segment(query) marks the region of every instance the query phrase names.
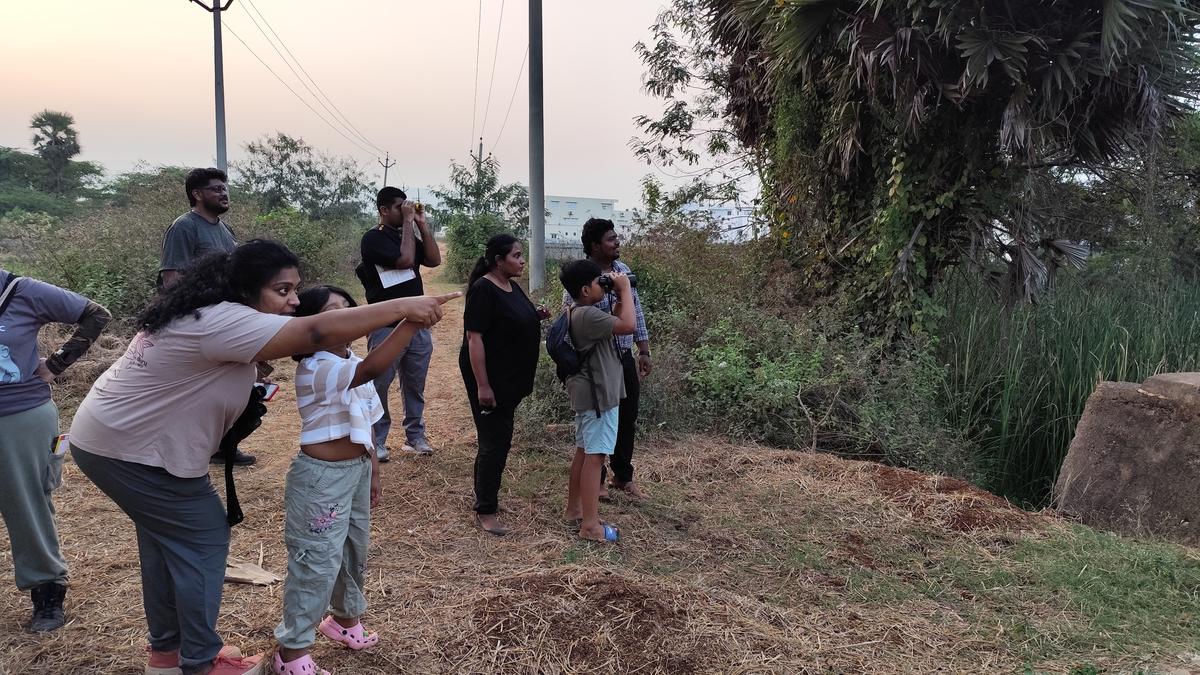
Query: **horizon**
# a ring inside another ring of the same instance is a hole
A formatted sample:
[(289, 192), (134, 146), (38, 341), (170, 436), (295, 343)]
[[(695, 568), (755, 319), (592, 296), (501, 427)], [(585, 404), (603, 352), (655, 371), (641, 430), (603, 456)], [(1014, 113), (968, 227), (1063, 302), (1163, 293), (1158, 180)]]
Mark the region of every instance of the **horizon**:
[[(434, 7), (373, 0), (348, 0), (331, 11), (312, 3), (271, 0), (235, 0), (222, 17), (228, 156), (233, 173), (247, 143), (278, 132), (305, 139), (318, 152), (353, 159), (373, 185), (381, 184), (383, 149), (398, 163), (389, 170), (390, 184), (428, 187), (445, 185), (451, 160), (465, 162), (483, 134), (485, 155), (494, 150), (502, 182), (528, 184), (528, 72), (522, 65), (527, 43), (527, 9), (523, 3), (451, 1)], [(158, 166), (215, 166), (212, 17), (194, 3), (133, 0), (119, 6), (53, 1), (0, 7), (0, 22), (15, 29), (0, 48), (0, 55), (10, 64), (37, 64), (36, 68), (7, 68), (0, 77), (8, 102), (0, 112), (0, 145), (31, 152), (29, 118), (45, 108), (73, 115), (83, 151), (74, 159), (99, 163), (107, 177)], [(651, 173), (670, 185), (673, 179), (636, 159), (627, 144), (637, 134), (633, 116), (658, 113), (663, 103), (642, 92), (642, 68), (632, 45), (650, 37), (649, 28), (663, 3), (547, 4), (543, 7), (546, 194), (614, 199), (628, 208), (641, 202), (641, 179)], [(302, 105), (257, 59), (261, 58), (313, 108)], [(417, 106), (405, 98), (412, 90), (420, 93)]]

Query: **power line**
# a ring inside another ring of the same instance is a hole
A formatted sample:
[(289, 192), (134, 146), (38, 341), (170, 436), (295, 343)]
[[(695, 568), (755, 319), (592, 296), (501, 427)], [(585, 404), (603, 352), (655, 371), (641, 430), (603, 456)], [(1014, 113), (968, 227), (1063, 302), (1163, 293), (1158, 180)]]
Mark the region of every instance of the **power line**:
[(495, 148), (498, 144), (505, 128), (516, 95), (519, 89), (520, 82), (525, 70), (525, 65), (527, 61), (529, 53), (529, 46), (528, 42), (521, 65), (519, 69), (518, 78), (514, 85), (514, 89), (508, 105), (502, 125), (494, 143), (491, 149), (489, 149), (489, 153), (493, 152)]
[(387, 152), (372, 141), (360, 131), (355, 126), (311, 76), (299, 60), (291, 51), (258, 8), (249, 0), (245, 0), (267, 27), (267, 28), (305, 76), (340, 117), (341, 121), (359, 138), (377, 150)]
[(501, 0), (501, 5), (497, 27), (496, 38), (491, 74), (489, 78), (489, 90), (485, 105), (485, 111), (482, 124), (480, 128), (480, 136), (483, 136), (486, 128), (486, 124), (490, 107), (490, 101), (494, 85), (494, 78), (499, 48), (504, 10), (504, 0)]
[(224, 24), (225, 29), (232, 35), (294, 96), (328, 126), (352, 144), (367, 154), (374, 156), (374, 152), (348, 136), (340, 129), (332, 124), (305, 100), (264, 61), (229, 25), (226, 20)]
[(475, 136), (475, 127), (477, 111), (478, 85), (480, 45), (482, 18), (482, 0), (479, 0), (479, 5), (477, 25), (477, 45), (475, 63), (475, 76), (473, 96), (473, 113), (470, 139), (468, 147), (472, 146)]
[[(275, 52), (301, 84), (313, 98), (325, 111), (334, 121), (340, 124), (348, 131), (353, 134), (349, 127), (339, 121), (335, 113), (322, 100), (305, 81), (280, 50), (279, 48), (254, 17), (248, 9), (244, 11)], [(376, 146), (367, 139), (360, 138), (367, 144), (379, 151), (384, 151), (383, 149)]]

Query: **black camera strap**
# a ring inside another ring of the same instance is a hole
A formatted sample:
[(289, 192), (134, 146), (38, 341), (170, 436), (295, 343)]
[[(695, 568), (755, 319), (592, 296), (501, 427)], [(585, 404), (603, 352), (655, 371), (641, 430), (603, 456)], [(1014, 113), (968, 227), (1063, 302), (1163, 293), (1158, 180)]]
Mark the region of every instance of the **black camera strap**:
[(13, 298), (17, 283), (22, 278), (15, 274), (9, 273), (4, 285), (0, 291), (0, 315), (2, 315)]

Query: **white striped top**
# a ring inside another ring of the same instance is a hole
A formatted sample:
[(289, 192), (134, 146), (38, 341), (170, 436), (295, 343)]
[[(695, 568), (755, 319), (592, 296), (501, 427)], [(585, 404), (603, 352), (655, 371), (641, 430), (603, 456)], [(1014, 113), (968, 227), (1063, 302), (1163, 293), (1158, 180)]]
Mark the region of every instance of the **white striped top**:
[(320, 443), (347, 437), (354, 443), (364, 445), (369, 452), (374, 448), (371, 425), (382, 417), (383, 410), (374, 385), (369, 381), (356, 387), (350, 387), (358, 364), (362, 361), (351, 351), (346, 359), (322, 350), (301, 361), (296, 370), (295, 381), (297, 402), (302, 424), (300, 439), (301, 445)]

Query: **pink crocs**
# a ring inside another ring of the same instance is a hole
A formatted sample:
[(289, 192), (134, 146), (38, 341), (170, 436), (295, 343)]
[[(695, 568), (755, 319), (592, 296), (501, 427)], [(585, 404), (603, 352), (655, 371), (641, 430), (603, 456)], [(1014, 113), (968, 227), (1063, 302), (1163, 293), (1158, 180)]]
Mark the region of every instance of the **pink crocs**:
[(277, 675), (331, 675), (331, 673), (318, 667), (313, 660), (310, 655), (307, 654), (297, 659), (284, 663), (278, 651), (275, 652), (274, 659), (274, 667), (273, 672)]
[(325, 618), (319, 625), (320, 632), (330, 639), (343, 644), (353, 650), (361, 650), (375, 646), (379, 641), (379, 635), (375, 633), (368, 633), (361, 622), (350, 628), (345, 628), (336, 622), (332, 615)]

